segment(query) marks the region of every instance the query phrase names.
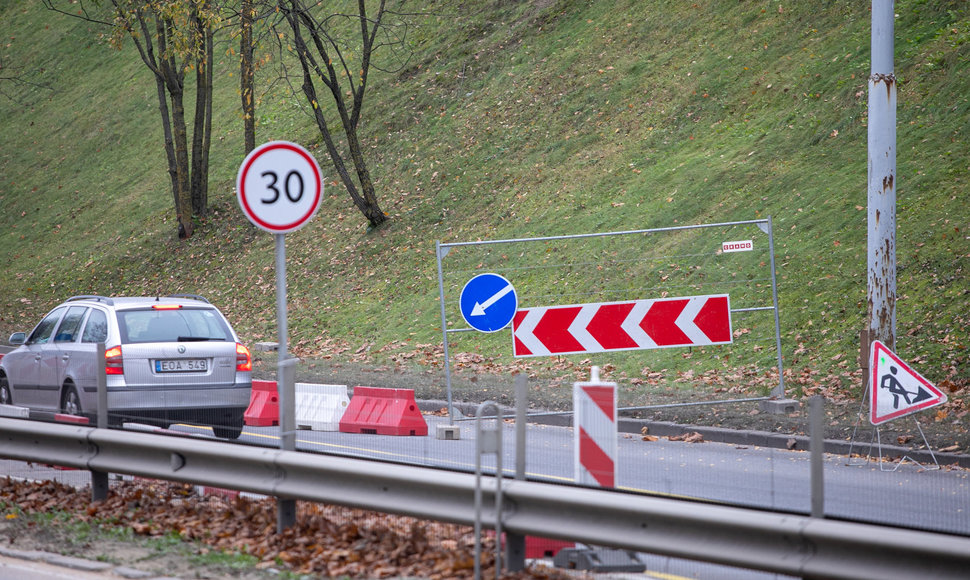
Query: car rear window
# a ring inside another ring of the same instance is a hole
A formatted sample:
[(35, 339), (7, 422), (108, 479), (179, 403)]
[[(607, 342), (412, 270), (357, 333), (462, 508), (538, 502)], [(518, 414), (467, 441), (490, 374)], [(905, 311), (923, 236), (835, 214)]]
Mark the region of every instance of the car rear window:
[(216, 311), (209, 309), (180, 308), (171, 310), (159, 310), (151, 309), (118, 311), (117, 316), (123, 343), (171, 342), (204, 341), (231, 341), (231, 334), (222, 318)]

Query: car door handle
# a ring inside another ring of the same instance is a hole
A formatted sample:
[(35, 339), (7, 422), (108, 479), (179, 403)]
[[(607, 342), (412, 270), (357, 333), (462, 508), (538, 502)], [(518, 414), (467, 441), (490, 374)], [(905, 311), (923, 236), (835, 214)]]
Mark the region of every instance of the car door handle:
[(70, 359), (70, 355), (66, 354), (62, 356), (62, 360), (65, 361), (69, 361)]
[(39, 355), (35, 355), (34, 361), (40, 361), (42, 357)]

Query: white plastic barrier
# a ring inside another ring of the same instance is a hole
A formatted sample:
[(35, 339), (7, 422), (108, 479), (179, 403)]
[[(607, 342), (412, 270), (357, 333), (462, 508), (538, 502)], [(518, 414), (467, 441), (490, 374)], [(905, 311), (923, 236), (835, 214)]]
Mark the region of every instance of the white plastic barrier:
[(12, 405), (0, 405), (0, 417), (16, 418), (29, 419), (29, 409), (25, 407), (21, 407)]
[(340, 419), (350, 403), (346, 385), (332, 385), (305, 383), (295, 383), (296, 424), (298, 429), (306, 429), (320, 431), (338, 431)]

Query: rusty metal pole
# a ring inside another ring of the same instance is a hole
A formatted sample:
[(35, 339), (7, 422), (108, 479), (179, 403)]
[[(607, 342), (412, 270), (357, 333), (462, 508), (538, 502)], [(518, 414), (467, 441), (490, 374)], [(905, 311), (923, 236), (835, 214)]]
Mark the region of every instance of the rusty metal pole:
[(868, 290), (869, 340), (879, 340), (895, 349), (896, 323), (896, 259), (895, 244), (896, 222), (896, 116), (897, 89), (894, 71), (894, 0), (872, 0), (871, 72), (868, 84), (868, 252)]

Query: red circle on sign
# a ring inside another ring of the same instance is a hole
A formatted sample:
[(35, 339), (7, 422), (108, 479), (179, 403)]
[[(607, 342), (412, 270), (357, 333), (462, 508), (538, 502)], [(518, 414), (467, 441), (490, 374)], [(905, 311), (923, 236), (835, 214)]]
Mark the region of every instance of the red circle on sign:
[(315, 214), (322, 198), (323, 185), (320, 168), (314, 157), (304, 148), (294, 143), (282, 141), (273, 141), (256, 148), (244, 160), (237, 175), (237, 199), (243, 212), (254, 225), (274, 234), (288, 233), (303, 227)]

